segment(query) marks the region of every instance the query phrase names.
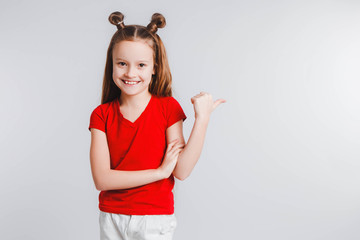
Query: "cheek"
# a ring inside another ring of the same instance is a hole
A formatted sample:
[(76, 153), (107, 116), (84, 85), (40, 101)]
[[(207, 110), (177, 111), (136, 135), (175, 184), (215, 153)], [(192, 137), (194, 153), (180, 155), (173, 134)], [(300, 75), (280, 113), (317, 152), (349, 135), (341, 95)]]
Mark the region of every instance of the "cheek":
[(146, 76), (151, 78), (153, 74), (153, 69), (147, 69), (146, 73), (143, 74), (146, 75)]
[(147, 73), (142, 76), (142, 80), (143, 79), (147, 81), (151, 81), (152, 76), (151, 72), (149, 73)]
[(122, 73), (123, 71), (121, 69), (117, 68), (113, 68), (113, 76), (120, 76), (124, 73)]

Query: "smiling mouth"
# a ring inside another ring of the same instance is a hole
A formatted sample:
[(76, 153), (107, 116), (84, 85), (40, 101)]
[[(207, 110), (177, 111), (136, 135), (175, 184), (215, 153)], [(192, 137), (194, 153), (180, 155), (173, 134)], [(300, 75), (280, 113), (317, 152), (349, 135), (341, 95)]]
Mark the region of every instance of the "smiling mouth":
[(121, 80), (127, 85), (135, 85), (141, 82), (142, 81), (133, 81)]

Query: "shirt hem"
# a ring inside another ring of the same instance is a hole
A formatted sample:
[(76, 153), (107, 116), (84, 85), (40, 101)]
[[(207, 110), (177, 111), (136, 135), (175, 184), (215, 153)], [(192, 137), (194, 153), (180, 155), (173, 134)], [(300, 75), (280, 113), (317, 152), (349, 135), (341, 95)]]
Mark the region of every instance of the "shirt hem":
[(119, 214), (132, 215), (169, 215), (174, 214), (174, 209), (118, 209), (109, 207), (99, 206), (99, 209), (104, 212)]

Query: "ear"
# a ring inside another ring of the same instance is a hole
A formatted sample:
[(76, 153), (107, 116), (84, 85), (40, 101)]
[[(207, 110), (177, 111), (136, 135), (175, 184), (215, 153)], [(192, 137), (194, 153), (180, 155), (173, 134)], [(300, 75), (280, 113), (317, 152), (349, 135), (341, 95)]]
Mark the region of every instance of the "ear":
[(155, 75), (155, 67), (153, 67), (153, 70), (152, 75)]

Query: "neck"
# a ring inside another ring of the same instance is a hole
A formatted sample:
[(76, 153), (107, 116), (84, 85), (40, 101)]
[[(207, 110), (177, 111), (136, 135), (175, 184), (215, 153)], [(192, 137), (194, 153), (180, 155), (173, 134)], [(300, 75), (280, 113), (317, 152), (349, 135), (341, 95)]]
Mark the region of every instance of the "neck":
[(126, 95), (122, 93), (119, 98), (120, 102), (120, 106), (124, 107), (135, 108), (141, 108), (149, 102), (151, 97), (151, 93), (147, 91), (142, 94), (135, 95), (131, 96), (132, 95)]

